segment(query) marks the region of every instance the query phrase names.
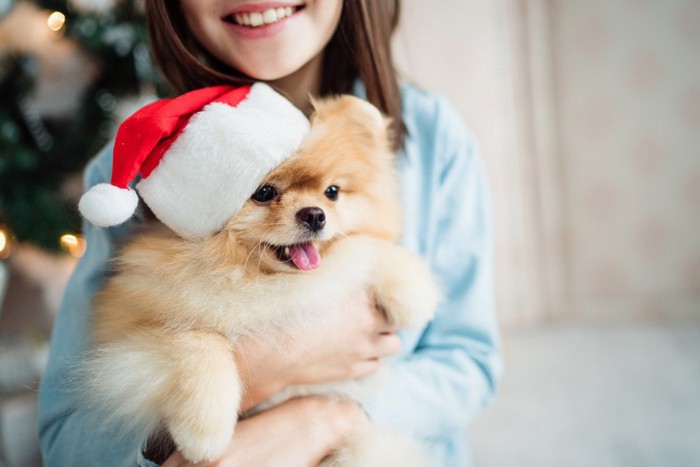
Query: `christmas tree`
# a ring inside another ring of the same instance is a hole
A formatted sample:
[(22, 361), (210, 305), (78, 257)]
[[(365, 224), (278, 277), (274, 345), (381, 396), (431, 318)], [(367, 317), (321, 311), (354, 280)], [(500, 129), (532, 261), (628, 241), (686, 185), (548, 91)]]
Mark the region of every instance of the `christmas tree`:
[[(142, 4), (135, 0), (46, 0), (28, 1), (0, 0), (0, 230), (6, 239), (34, 243), (49, 251), (58, 251), (62, 234), (80, 234), (80, 221), (74, 200), (65, 194), (67, 180), (78, 178), (83, 167), (111, 138), (120, 119), (121, 101), (165, 91), (150, 61)], [(51, 86), (52, 77), (46, 71), (46, 51), (53, 48), (65, 54), (62, 65), (74, 61), (81, 64), (73, 80), (70, 74), (63, 86)], [(76, 96), (69, 105), (58, 105), (67, 93)], [(44, 28), (41, 34), (17, 30), (30, 27)]]

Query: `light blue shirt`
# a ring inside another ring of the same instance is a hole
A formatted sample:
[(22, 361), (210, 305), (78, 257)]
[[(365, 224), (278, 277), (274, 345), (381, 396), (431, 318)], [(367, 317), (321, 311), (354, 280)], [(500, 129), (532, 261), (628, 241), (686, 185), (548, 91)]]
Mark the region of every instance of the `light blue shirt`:
[[(390, 363), (384, 385), (361, 403), (373, 421), (424, 440), (431, 451), (432, 465), (450, 467), (470, 465), (468, 428), (474, 417), (492, 396), (501, 372), (501, 362), (493, 294), (490, 200), (484, 166), (472, 137), (453, 108), (443, 100), (411, 86), (402, 86), (403, 117), (409, 133), (399, 160), (404, 211), (403, 244), (429, 261), (445, 293), (445, 299), (434, 320), (421, 332), (401, 333), (402, 350)], [(83, 225), (88, 247), (69, 283), (54, 327), (49, 364), (40, 387), (39, 434), (46, 467), (82, 465), (106, 466), (150, 465), (140, 454), (145, 440), (137, 439), (85, 408), (70, 376), (86, 349), (91, 298), (103, 283), (116, 242), (123, 241), (140, 220), (137, 216), (132, 222), (113, 228), (97, 228), (87, 223)], [(112, 152), (108, 148), (89, 164), (85, 174), (86, 187), (110, 180)]]

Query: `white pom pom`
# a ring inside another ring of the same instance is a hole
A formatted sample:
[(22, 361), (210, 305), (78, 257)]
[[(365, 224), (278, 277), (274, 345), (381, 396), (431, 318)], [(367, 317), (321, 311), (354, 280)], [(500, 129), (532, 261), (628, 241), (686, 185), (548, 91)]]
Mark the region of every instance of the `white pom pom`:
[(127, 188), (123, 189), (107, 183), (103, 183), (94, 186), (81, 197), (78, 206), (79, 210), (84, 217), (94, 225), (102, 227), (114, 226), (122, 223), (132, 216), (138, 204), (138, 196), (134, 191)]

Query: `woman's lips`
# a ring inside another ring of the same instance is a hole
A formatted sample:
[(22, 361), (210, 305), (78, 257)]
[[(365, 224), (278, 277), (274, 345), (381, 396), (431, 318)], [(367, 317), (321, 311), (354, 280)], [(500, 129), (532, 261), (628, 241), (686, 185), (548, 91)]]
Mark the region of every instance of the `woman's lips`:
[(234, 23), (242, 26), (257, 27), (273, 24), (286, 18), (291, 16), (296, 12), (296, 8), (289, 6), (285, 7), (271, 8), (259, 12), (257, 11), (236, 13), (231, 15), (233, 19)]
[(293, 5), (277, 3), (263, 3), (257, 4), (241, 5), (223, 19), (235, 32), (244, 37), (249, 38), (266, 37), (274, 34), (278, 31), (286, 24), (289, 19), (294, 17), (299, 11), (303, 9), (304, 5)]
[(299, 10), (303, 8), (304, 4), (297, 4), (278, 2), (264, 2), (262, 3), (252, 3), (239, 5), (223, 18), (225, 21), (242, 26), (252, 27), (250, 28), (263, 27), (281, 21), (286, 18), (291, 16)]

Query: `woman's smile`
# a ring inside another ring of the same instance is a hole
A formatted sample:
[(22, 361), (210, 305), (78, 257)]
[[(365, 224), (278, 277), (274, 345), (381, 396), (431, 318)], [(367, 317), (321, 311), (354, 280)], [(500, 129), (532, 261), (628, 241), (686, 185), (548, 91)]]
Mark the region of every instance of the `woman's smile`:
[(290, 17), (303, 7), (303, 5), (288, 6), (276, 6), (254, 5), (249, 7), (244, 5), (223, 19), (241, 26), (245, 26), (251, 28), (256, 28), (277, 23), (286, 18)]
[(243, 38), (250, 39), (269, 37), (277, 33), (291, 21), (295, 19), (304, 8), (304, 4), (297, 4), (293, 5), (280, 3), (271, 3), (267, 2), (260, 4), (244, 4), (237, 7), (229, 14), (225, 15), (222, 19), (231, 29), (234, 33), (239, 35)]

